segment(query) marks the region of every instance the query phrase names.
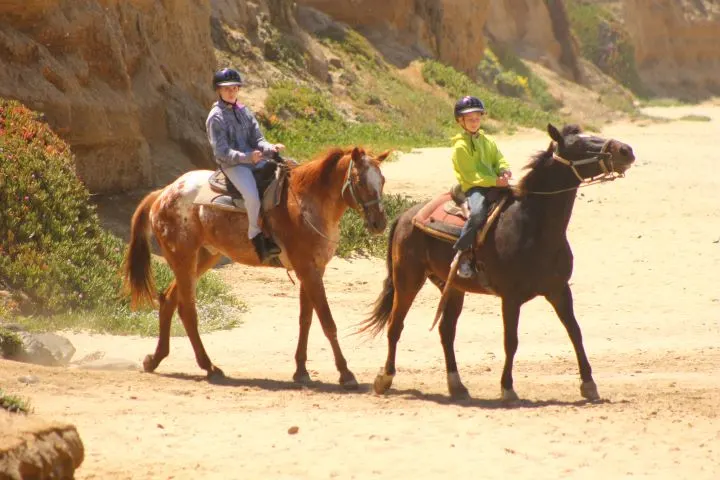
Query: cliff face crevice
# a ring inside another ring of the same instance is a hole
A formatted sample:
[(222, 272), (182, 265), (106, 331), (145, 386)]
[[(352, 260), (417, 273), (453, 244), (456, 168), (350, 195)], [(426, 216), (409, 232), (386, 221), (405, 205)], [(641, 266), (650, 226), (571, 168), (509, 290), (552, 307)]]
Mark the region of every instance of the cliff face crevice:
[(75, 154), (78, 174), (92, 192), (120, 191), (155, 183), (161, 172), (153, 166), (153, 158), (173, 156), (178, 172), (194, 165), (206, 165), (209, 158), (202, 122), (213, 96), (209, 83), (215, 62), (210, 39), (209, 4), (193, 0), (105, 0), (79, 0), (72, 2), (44, 0), (9, 0), (0, 4), (0, 96), (16, 99), (45, 114), (48, 122), (72, 147)]

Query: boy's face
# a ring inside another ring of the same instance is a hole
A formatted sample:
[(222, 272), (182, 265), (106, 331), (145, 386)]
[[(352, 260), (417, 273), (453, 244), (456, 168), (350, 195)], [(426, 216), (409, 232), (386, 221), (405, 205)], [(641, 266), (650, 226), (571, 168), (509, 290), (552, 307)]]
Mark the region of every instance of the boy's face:
[(221, 86), (217, 88), (217, 91), (220, 96), (225, 102), (233, 104), (237, 101), (239, 90), (239, 86), (235, 85), (231, 85), (229, 86)]
[(471, 112), (463, 115), (458, 119), (458, 123), (467, 131), (474, 133), (478, 131), (480, 127), (485, 112)]

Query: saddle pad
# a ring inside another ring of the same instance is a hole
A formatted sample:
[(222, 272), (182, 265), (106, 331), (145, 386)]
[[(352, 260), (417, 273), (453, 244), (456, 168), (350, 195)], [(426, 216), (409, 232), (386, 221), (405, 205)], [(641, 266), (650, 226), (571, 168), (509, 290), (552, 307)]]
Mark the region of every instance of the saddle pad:
[(465, 222), (465, 218), (462, 214), (462, 210), (455, 204), (449, 192), (446, 192), (436, 197), (421, 208), (415, 216), (412, 221), (415, 226), (426, 233), (436, 238), (455, 243)]
[[(412, 220), (414, 226), (431, 236), (452, 243), (458, 239), (467, 218), (463, 209), (456, 204), (450, 192), (440, 195), (421, 208)], [(499, 202), (495, 201), (491, 204), (486, 222), (479, 234), (481, 244), (490, 228), (497, 218), (508, 197), (504, 194)]]
[[(234, 212), (240, 213), (247, 212), (243, 198), (234, 198), (229, 195), (216, 192), (208, 181), (200, 189), (193, 203), (199, 205), (203, 205)], [(262, 210), (266, 212), (277, 206), (280, 202), (282, 195), (283, 186), (287, 179), (287, 175), (282, 175), (274, 179), (265, 191), (262, 200)]]

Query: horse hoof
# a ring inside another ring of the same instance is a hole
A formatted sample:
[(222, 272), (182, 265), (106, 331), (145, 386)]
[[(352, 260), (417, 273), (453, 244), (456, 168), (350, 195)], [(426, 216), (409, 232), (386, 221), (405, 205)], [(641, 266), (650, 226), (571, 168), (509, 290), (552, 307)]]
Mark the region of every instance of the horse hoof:
[(293, 381), (298, 384), (303, 385), (308, 385), (312, 383), (312, 379), (307, 371), (303, 372), (296, 372), (293, 376)]
[(145, 372), (150, 373), (154, 372), (157, 366), (157, 364), (155, 363), (153, 355), (149, 354), (144, 358), (143, 363), (143, 368)]
[(461, 383), (460, 377), (458, 373), (451, 373), (447, 375), (448, 390), (450, 395), (452, 399), (457, 400), (465, 400), (470, 398), (469, 392), (467, 388)]
[(209, 383), (214, 384), (222, 384), (226, 378), (224, 372), (220, 369), (214, 366), (208, 372), (207, 378)]
[(519, 397), (513, 389), (508, 389), (502, 388), (501, 391), (501, 397), (503, 402), (515, 402), (520, 400)]
[(392, 386), (394, 375), (385, 374), (381, 373), (377, 375), (373, 385), (374, 392), (377, 394), (383, 394)]
[(590, 401), (597, 401), (601, 399), (595, 382), (591, 380), (592, 381), (587, 381), (582, 383), (580, 387), (581, 396)]
[(355, 377), (352, 373), (348, 371), (347, 373), (341, 374), (339, 381), (340, 385), (346, 390), (358, 390), (359, 385)]

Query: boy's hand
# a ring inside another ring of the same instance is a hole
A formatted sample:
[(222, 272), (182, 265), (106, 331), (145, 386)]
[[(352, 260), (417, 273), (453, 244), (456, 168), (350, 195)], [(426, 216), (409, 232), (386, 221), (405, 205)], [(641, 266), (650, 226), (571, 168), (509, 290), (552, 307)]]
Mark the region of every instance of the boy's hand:
[(503, 170), (501, 173), (501, 177), (508, 179), (512, 178), (512, 172), (508, 170)]
[(503, 175), (503, 176), (497, 178), (496, 181), (496, 186), (501, 187), (506, 187), (509, 185), (507, 177)]

